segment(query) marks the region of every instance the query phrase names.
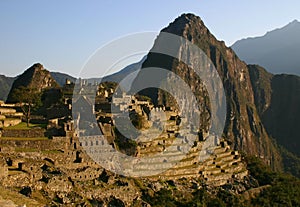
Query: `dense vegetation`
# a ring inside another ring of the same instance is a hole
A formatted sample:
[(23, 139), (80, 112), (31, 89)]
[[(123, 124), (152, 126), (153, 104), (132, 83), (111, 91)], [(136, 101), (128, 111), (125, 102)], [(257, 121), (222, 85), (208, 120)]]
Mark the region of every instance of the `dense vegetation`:
[(137, 150), (137, 144), (134, 140), (130, 139), (129, 139), (122, 134), (118, 129), (114, 127), (113, 129), (115, 134), (115, 138), (114, 142), (119, 151), (121, 151), (123, 153), (129, 155), (127, 156), (132, 156), (136, 154)]
[(268, 184), (272, 187), (267, 188), (260, 193), (261, 194), (251, 201), (251, 205), (256, 206), (300, 206), (300, 181), (299, 179), (287, 174), (275, 173), (266, 166), (261, 163), (257, 158), (248, 158), (249, 165), (248, 163), (250, 173), (256, 178), (261, 185)]

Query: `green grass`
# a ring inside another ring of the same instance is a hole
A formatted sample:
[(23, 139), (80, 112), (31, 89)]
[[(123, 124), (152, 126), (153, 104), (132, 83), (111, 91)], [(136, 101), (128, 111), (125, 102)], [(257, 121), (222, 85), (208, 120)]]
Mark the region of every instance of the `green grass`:
[(21, 123), (17, 125), (4, 128), (4, 129), (15, 130), (28, 130), (36, 128), (46, 128), (46, 124), (32, 124), (30, 123), (28, 127), (27, 124), (28, 123), (22, 122)]
[(44, 150), (40, 152), (43, 152), (41, 153), (48, 154), (57, 154), (64, 153), (58, 150)]
[(32, 148), (24, 148), (16, 147), (15, 150), (15, 152), (38, 152), (38, 149)]

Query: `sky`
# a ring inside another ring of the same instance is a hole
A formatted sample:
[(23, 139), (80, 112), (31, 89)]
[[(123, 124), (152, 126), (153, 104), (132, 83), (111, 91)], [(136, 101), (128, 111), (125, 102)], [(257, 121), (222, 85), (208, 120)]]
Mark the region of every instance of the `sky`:
[(57, 71), (69, 74), (75, 77), (79, 76), (81, 70), (92, 55), (100, 48), (115, 40), (130, 34), (145, 32), (158, 32), (183, 13), (193, 13), (201, 18), (209, 29), (219, 40), (224, 40), (228, 47), (239, 39), (264, 35), (268, 31), (282, 27), (295, 19), (300, 20), (300, 0), (294, 0), (245, 0), (241, 1), (235, 0), (187, 0), (183, 1), (175, 0), (153, 0), (149, 1), (133, 0), (115, 0), (111, 1), (95, 0), (0, 0), (0, 74), (8, 76), (15, 76), (20, 74), (34, 63), (39, 62), (50, 71)]

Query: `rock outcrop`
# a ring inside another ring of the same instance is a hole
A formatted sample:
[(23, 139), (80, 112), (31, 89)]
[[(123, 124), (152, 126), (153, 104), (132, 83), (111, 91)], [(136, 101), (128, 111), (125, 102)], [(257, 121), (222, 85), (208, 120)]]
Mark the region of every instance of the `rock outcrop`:
[(39, 90), (40, 92), (44, 89), (49, 88), (53, 88), (58, 87), (58, 83), (54, 80), (49, 71), (44, 68), (42, 64), (36, 63), (28, 69), (15, 80), (12, 86), (8, 95), (7, 102), (10, 103), (16, 102), (16, 100), (14, 100), (14, 95), (13, 97), (14, 90), (20, 88), (21, 86), (25, 87), (32, 88)]

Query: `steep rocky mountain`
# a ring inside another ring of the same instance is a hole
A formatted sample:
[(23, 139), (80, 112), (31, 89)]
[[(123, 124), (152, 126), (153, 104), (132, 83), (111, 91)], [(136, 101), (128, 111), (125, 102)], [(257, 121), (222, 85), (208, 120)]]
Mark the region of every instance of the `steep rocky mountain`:
[[(254, 91), (251, 80), (247, 64), (240, 60), (231, 48), (226, 47), (225, 43), (217, 40), (210, 32), (199, 17), (192, 14), (184, 14), (178, 18), (166, 28), (161, 31), (174, 34), (184, 37), (189, 40), (203, 50), (206, 55), (211, 59), (217, 70), (222, 80), (225, 90), (227, 102), (227, 116), (226, 125), (224, 131), (224, 137), (231, 142), (233, 148), (262, 158), (265, 162), (269, 164), (275, 169), (281, 169), (281, 159), (279, 153), (268, 134), (256, 107)], [(192, 89), (198, 100), (206, 100), (207, 94), (200, 83), (201, 81), (196, 78), (194, 72), (181, 62), (175, 59), (158, 54), (150, 52), (142, 67), (158, 67), (170, 70), (182, 78)], [(171, 103), (168, 97), (164, 95), (160, 95), (160, 91), (153, 89), (143, 92), (143, 93), (157, 100), (157, 103)], [(185, 45), (181, 45), (177, 50), (179, 54), (184, 49)], [(202, 113), (207, 114), (208, 109), (204, 109)], [(159, 42), (160, 34), (155, 43)], [(136, 82), (143, 81), (137, 78)], [(154, 48), (160, 45), (154, 45)], [(208, 126), (207, 122), (204, 126)], [(196, 57), (189, 57), (192, 59)]]
[(44, 68), (42, 64), (36, 63), (25, 71), (24, 73), (17, 77), (18, 78), (14, 81), (12, 86), (8, 95), (7, 101), (8, 103), (13, 102), (15, 102), (13, 95), (15, 89), (16, 89), (22, 86), (27, 87), (34, 88), (40, 90), (40, 91), (46, 88), (57, 87), (59, 86), (57, 82), (54, 80), (49, 71)]
[(292, 75), (273, 75), (269, 73), (264, 69), (256, 65), (249, 65), (249, 70), (254, 92), (256, 104), (264, 125), (269, 135), (276, 139), (277, 143), (283, 146), (295, 154), (300, 157), (299, 149), (300, 145), (299, 133), (298, 130), (300, 126), (300, 110), (299, 106), (300, 100), (300, 77)]
[(8, 94), (13, 83), (16, 78), (11, 77), (7, 77), (3, 75), (0, 75), (0, 89), (1, 87), (0, 94), (0, 100), (6, 101)]
[(280, 73), (293, 74), (300, 75), (300, 62), (299, 58), (300, 50), (300, 23), (296, 20), (281, 28), (274, 30), (265, 34), (265, 35), (261, 37), (249, 38), (240, 40), (233, 44), (232, 48), (242, 60), (246, 61), (249, 64), (257, 64), (262, 66), (270, 72), (275, 74)]
[[(0, 89), (1, 87), (0, 96), (0, 100), (6, 101), (7, 98), (13, 84), (13, 82), (19, 77), (7, 77), (3, 75), (0, 75)], [(67, 79), (73, 82), (77, 81), (75, 80), (77, 79), (67, 74), (58, 72), (50, 72), (50, 73), (53, 78), (61, 87), (65, 84), (66, 80)]]

